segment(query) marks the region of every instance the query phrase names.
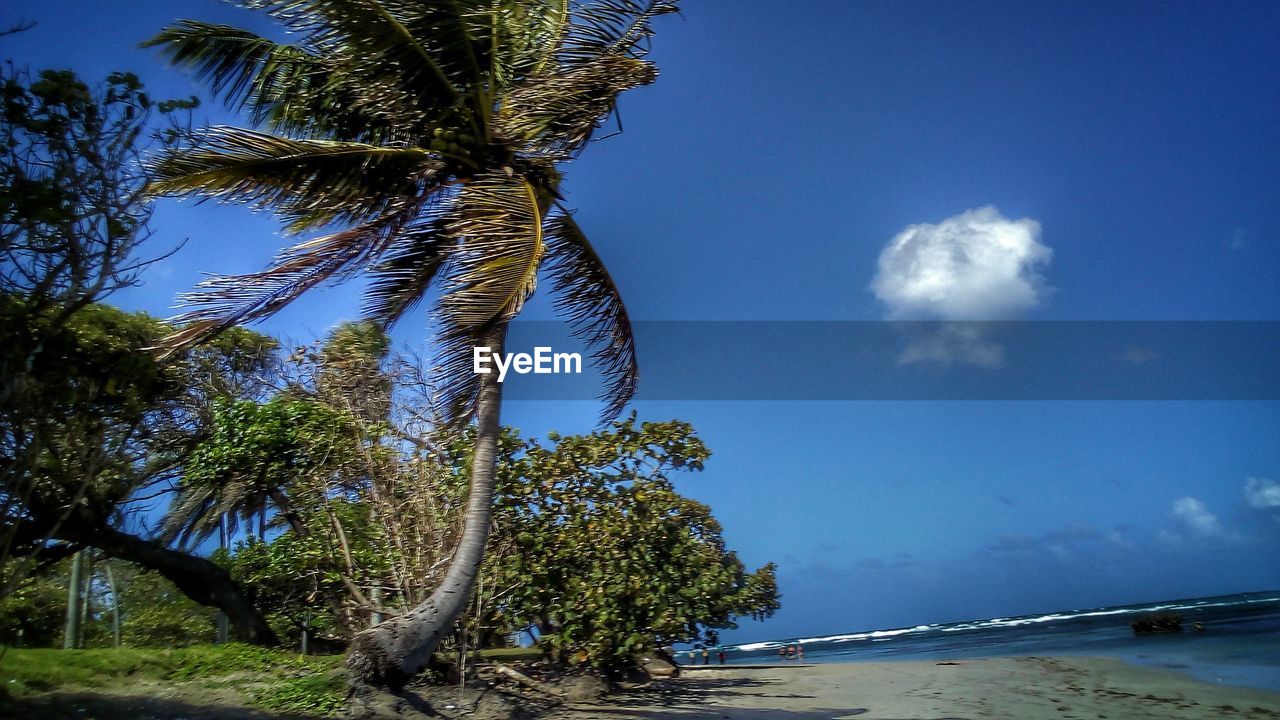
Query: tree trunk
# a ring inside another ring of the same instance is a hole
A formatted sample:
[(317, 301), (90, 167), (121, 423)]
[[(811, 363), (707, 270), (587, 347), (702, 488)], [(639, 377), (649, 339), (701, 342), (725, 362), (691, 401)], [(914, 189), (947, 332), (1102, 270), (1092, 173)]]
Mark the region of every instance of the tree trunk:
[(94, 571), (94, 554), (90, 551), (87, 555), (82, 553), (82, 583), (80, 609), (80, 619), (77, 627), (79, 634), (76, 647), (81, 648), (87, 648), (87, 639), (86, 635), (88, 622), (91, 615), (92, 593)]
[(113, 647), (119, 648), (121, 644), (121, 629), (120, 606), (119, 590), (116, 584), (111, 564), (111, 560), (109, 559), (104, 562), (105, 572), (112, 600), (112, 627)]
[[(360, 633), (353, 640), (347, 665), (353, 675), (368, 684), (398, 689), (426, 666), (441, 639), (452, 631), (454, 623), (467, 608), (484, 553), (492, 519), (500, 420), (501, 388), (496, 372), (481, 376), (477, 404), (477, 427), (467, 506), (462, 536), (442, 583), (424, 602), (406, 613)], [(505, 323), (486, 331), (481, 341), (496, 355), (502, 353), (507, 329)]]
[(67, 523), (59, 531), (59, 539), (95, 547), (112, 557), (132, 562), (160, 573), (189, 598), (200, 604), (220, 608), (230, 620), (236, 641), (260, 645), (278, 645), (279, 641), (262, 616), (227, 571), (207, 559), (170, 549), (154, 541), (145, 540), (109, 527), (85, 528), (76, 523)]
[(81, 617), (82, 591), (83, 551), (75, 553), (72, 560), (68, 590), (68, 596), (63, 649), (73, 649), (79, 647)]

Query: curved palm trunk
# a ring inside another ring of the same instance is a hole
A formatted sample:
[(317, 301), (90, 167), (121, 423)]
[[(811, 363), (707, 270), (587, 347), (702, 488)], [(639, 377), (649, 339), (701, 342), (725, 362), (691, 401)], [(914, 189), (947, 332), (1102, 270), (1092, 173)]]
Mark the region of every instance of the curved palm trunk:
[[(501, 385), (495, 372), (482, 376), (477, 403), (477, 428), (466, 514), (462, 536), (442, 583), (425, 601), (407, 613), (358, 634), (353, 640), (347, 666), (356, 677), (368, 684), (398, 689), (426, 666), (435, 649), (467, 607), (484, 554), (492, 519), (497, 457), (497, 442), (500, 432)], [(496, 355), (502, 353), (507, 329), (504, 323), (486, 333), (482, 340)]]

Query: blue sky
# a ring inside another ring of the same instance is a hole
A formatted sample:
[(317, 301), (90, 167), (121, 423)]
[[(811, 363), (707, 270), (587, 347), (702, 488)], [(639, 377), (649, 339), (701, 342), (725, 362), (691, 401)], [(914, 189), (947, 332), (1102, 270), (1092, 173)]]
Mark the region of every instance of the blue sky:
[[(569, 199), (625, 294), (632, 317), (648, 320), (832, 320), (1020, 318), (1034, 320), (1279, 320), (1280, 203), (1280, 8), (1273, 3), (1033, 3), (687, 2), (684, 15), (659, 22), (653, 57), (663, 69), (659, 83), (624, 97), (624, 134), (595, 145), (568, 170)], [(681, 489), (713, 506), (729, 541), (749, 564), (779, 561), (784, 610), (727, 636), (742, 641), (1280, 587), (1280, 408), (1273, 402), (653, 402), (635, 408), (645, 420), (678, 417), (694, 423), (715, 453), (703, 474), (680, 481)], [(203, 91), (135, 45), (174, 17), (216, 20), (267, 29), (259, 18), (212, 0), (42, 3), (16, 0), (0, 18), (37, 20), (35, 30), (0, 40), (2, 55), (38, 67), (71, 67), (92, 78), (118, 68), (137, 70), (158, 97)], [(187, 239), (185, 247), (117, 301), (160, 314), (203, 273), (260, 269), (282, 242), (271, 219), (234, 208), (164, 202), (156, 214), (156, 250)], [(273, 334), (306, 339), (356, 314), (358, 283), (308, 297), (261, 326)], [(514, 402), (505, 419), (527, 434), (588, 431), (599, 408), (588, 402)], [(424, 350), (423, 320), (409, 317), (395, 332), (400, 343)], [(207, 105), (208, 121), (234, 122), (233, 116)], [(538, 300), (529, 315), (547, 317), (546, 303)]]

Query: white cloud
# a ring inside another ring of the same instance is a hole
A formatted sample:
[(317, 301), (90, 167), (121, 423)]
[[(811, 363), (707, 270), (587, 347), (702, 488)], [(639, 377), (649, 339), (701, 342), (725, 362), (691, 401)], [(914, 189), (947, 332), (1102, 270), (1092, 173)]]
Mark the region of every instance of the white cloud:
[(1193, 497), (1183, 497), (1174, 502), (1172, 512), (1177, 519), (1190, 534), (1205, 536), (1215, 536), (1223, 534), (1223, 528), (1217, 516), (1212, 513), (1202, 501)]
[(886, 306), (889, 320), (1000, 320), (1011, 319), (1039, 304), (1048, 290), (1040, 271), (1051, 260), (1052, 250), (1039, 242), (1040, 224), (1032, 219), (1009, 220), (993, 206), (988, 206), (964, 212), (935, 224), (911, 225), (891, 240), (881, 252), (871, 289)]
[(1247, 502), (1253, 508), (1261, 510), (1275, 509), (1280, 508), (1280, 483), (1269, 479), (1249, 477), (1246, 482), (1244, 488), (1244, 494)]

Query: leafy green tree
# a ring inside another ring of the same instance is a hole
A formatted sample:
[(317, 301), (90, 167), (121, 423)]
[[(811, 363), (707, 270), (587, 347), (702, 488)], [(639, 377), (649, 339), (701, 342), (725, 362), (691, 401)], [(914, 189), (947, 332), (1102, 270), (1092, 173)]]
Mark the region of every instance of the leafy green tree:
[(0, 645), (31, 647), (51, 647), (62, 642), (67, 599), (67, 575), (63, 572), (48, 572), (35, 575), (28, 581), (16, 586), (12, 592), (0, 598)]
[(215, 401), (211, 431), (185, 461), (184, 472), (164, 523), (163, 538), (184, 544), (203, 541), (217, 533), (225, 517), (229, 534), (235, 532), (241, 519), (249, 526), (255, 517), (265, 516), (269, 506), (298, 533), (305, 529), (294, 505), (310, 486), (307, 481), (338, 470), (357, 453), (350, 417), (316, 402), (278, 396), (264, 403), (246, 399)]
[(142, 190), (149, 179), (140, 157), (149, 148), (172, 146), (185, 132), (181, 119), (196, 100), (154, 102), (133, 73), (113, 73), (93, 87), (68, 70), (28, 71), (8, 63), (0, 72), (0, 253), (0, 596), (18, 588), (29, 572), (88, 546), (156, 568), (191, 596), (226, 608), (243, 640), (271, 641), (266, 625), (225, 573), (205, 559), (177, 552), (123, 529), (132, 498), (161, 493), (202, 431), (214, 396), (249, 393), (274, 344), (262, 336), (238, 329), (209, 346), (161, 361), (148, 351), (173, 329), (148, 316), (121, 312), (103, 303), (113, 292), (134, 282), (150, 260), (137, 257), (138, 248), (151, 236), (149, 204)]
[[(153, 103), (133, 73), (111, 73), (101, 85), (93, 88), (69, 70), (45, 70), (34, 74), (9, 62), (0, 69), (0, 255), (0, 467), (0, 594), (12, 589), (34, 565), (34, 554), (43, 548), (24, 539), (23, 504), (52, 462), (85, 469), (114, 463), (101, 455), (106, 446), (93, 440), (109, 423), (87, 415), (68, 415), (95, 403), (114, 408), (134, 402), (154, 386), (131, 373), (146, 372), (147, 361), (140, 358), (121, 370), (121, 378), (105, 377), (106, 367), (73, 367), (59, 351), (66, 348), (73, 332), (92, 332), (91, 322), (79, 322), (77, 331), (68, 327), (79, 313), (104, 313), (90, 308), (133, 281), (148, 261), (137, 259), (135, 250), (149, 237), (150, 210), (141, 192), (147, 178), (138, 159), (156, 129), (161, 144), (177, 139), (180, 126), (154, 127), (155, 113), (193, 106), (194, 101)], [(109, 326), (135, 336), (140, 327), (125, 328), (117, 321)], [(73, 473), (68, 483), (86, 482), (86, 473)], [(144, 384), (136, 391), (126, 385), (136, 378)], [(17, 555), (25, 561), (6, 562)]]
[[(120, 605), (122, 645), (128, 647), (182, 647), (213, 642), (216, 637), (216, 612), (213, 608), (194, 602), (161, 574), (132, 563), (112, 563), (118, 598), (107, 596), (95, 604), (96, 615), (90, 627), (91, 645), (106, 647), (111, 646), (110, 605), (116, 602)], [(100, 591), (109, 589), (100, 576), (96, 585)]]
[[(83, 647), (112, 647), (115, 643), (113, 624), (115, 610), (120, 612), (122, 645), (133, 647), (176, 647), (212, 642), (215, 636), (215, 610), (192, 601), (159, 573), (131, 563), (104, 560), (94, 563), (95, 574), (85, 583), (87, 604), (83, 629)], [(0, 601), (0, 645), (32, 647), (61, 647), (68, 598), (69, 560), (64, 560), (46, 566)], [(114, 583), (107, 582), (106, 571), (109, 561)]]
[(254, 591), (259, 605), (268, 609), (273, 626), (294, 637), (302, 630), (304, 614), (324, 618), (311, 627), (346, 639), (365, 626), (375, 608), (365, 588), (381, 587), (387, 571), (387, 552), (396, 551), (385, 539), (395, 521), (388, 513), (377, 516), (379, 486), (411, 460), (387, 441), (393, 379), (380, 369), (390, 344), (381, 328), (367, 323), (348, 323), (337, 328), (321, 346), (295, 351), (284, 388), (268, 400), (225, 400), (215, 404), (211, 431), (190, 456), (164, 523), (164, 536), (183, 544), (202, 541), (219, 531), (225, 517), (233, 534), (241, 520), (250, 525), (258, 517), (260, 539), (264, 539), (267, 514), (285, 531), (272, 541), (241, 545), (231, 559), (233, 574)]
[(356, 633), (368, 625), (369, 601), (364, 593), (351, 590), (374, 585), (389, 584), (391, 547), (383, 527), (371, 520), (369, 503), (338, 500), (330, 501), (329, 509), (345, 534), (341, 543), (333, 535), (335, 526), (327, 512), (312, 507), (304, 509), (306, 525), (299, 530), (292, 527), (268, 542), (251, 539), (237, 545), (226, 562), (234, 578), (254, 590), (258, 604), (267, 609), (267, 617), (276, 633), (287, 642), (296, 644), (305, 629), (314, 640), (328, 641), (335, 646), (343, 646)]
[[(201, 349), (161, 360), (146, 351), (172, 328), (142, 313), (128, 313), (103, 304), (90, 304), (55, 325), (49, 312), (35, 313), (21, 297), (0, 294), (0, 365), (23, 376), (14, 386), (23, 399), (13, 413), (0, 414), (6, 472), (0, 494), (5, 510), (3, 525), (17, 559), (31, 567), (85, 547), (95, 547), (112, 556), (133, 561), (161, 572), (192, 598), (227, 610), (241, 640), (273, 641), (265, 621), (224, 571), (206, 560), (123, 530), (131, 502), (141, 496), (163, 493), (205, 431), (213, 396), (243, 383), (238, 377), (260, 367), (271, 343), (255, 333), (236, 331)], [(35, 427), (39, 444), (20, 442), (19, 435)], [(37, 342), (42, 362), (25, 364)]]
[(205, 339), (226, 328), (271, 314), (317, 284), (367, 270), (371, 275), (367, 316), (386, 327), (416, 305), (438, 278), (442, 287), (435, 314), (438, 328), (441, 405), (453, 419), (478, 418), (465, 529), (444, 582), (419, 607), (357, 637), (348, 666), (368, 682), (396, 685), (418, 672), (465, 607), (484, 553), (491, 522), (501, 389), (495, 374), (472, 373), (473, 346), (502, 353), (508, 324), (532, 293), (540, 268), (551, 276), (563, 312), (591, 346), (609, 381), (609, 411), (615, 414), (633, 394), (635, 367), (631, 329), (618, 292), (587, 238), (561, 203), (561, 164), (575, 158), (614, 110), (620, 93), (656, 79), (656, 68), (644, 59), (653, 17), (677, 10), (671, 0), (598, 0), (574, 5), (560, 0), (461, 0), (444, 4), (396, 0), (252, 0), (248, 3), (294, 30), (296, 43), (282, 44), (235, 27), (182, 21), (149, 41), (175, 63), (194, 70), (233, 106), (245, 108), (264, 131), (223, 127), (210, 130), (191, 148), (166, 155), (155, 167), (159, 176), (149, 189), (156, 194), (209, 196), (273, 210), (292, 232), (335, 230), (286, 250), (271, 269), (252, 275), (211, 279), (187, 299), (196, 306), (170, 344), (179, 346)]
[(700, 470), (709, 453), (687, 422), (636, 423), (634, 417), (587, 436), (553, 437), (548, 448), (534, 442), (503, 467), (498, 522), (504, 537), (512, 538), (512, 551), (491, 559), (486, 584), (494, 599), (480, 604), (496, 614), (508, 631), (536, 628), (541, 646), (559, 660), (617, 672), (633, 665), (635, 654), (680, 642), (712, 642), (717, 630), (736, 626), (735, 617), (763, 619), (779, 608), (773, 563), (748, 574), (738, 557), (725, 547), (719, 526), (707, 506), (678, 494), (668, 477), (672, 470)]

